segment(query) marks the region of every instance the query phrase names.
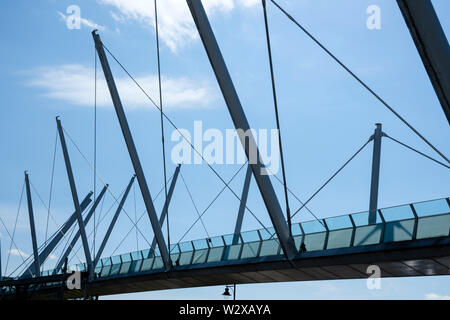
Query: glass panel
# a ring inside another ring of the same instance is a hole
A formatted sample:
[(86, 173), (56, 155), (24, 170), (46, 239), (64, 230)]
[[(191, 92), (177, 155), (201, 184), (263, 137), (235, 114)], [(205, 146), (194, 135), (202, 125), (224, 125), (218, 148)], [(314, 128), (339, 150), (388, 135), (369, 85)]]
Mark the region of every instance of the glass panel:
[(238, 245), (234, 245), (226, 247), (224, 256), (224, 260), (234, 260), (239, 259), (239, 255), (241, 248), (242, 245), (240, 244), (236, 244)]
[(188, 252), (193, 250), (194, 249), (191, 242), (182, 242), (184, 243), (180, 243), (179, 245), (181, 252)]
[[(223, 236), (223, 237), (226, 244), (227, 245), (232, 245), (233, 243), (233, 241), (235, 237), (234, 234), (230, 234)], [(237, 241), (237, 243), (241, 243), (242, 242), (240, 237), (235, 238), (238, 240)]]
[(147, 271), (151, 269), (152, 267), (153, 262), (154, 258), (146, 258), (148, 259), (144, 259), (142, 263), (141, 271)]
[(450, 209), (446, 199), (441, 199), (437, 200), (429, 201), (418, 203), (413, 204), (414, 207), (418, 216), (421, 217), (428, 216), (432, 215), (445, 214), (450, 212)]
[(294, 238), (294, 242), (297, 249), (298, 250), (300, 250), (300, 246), (302, 241), (302, 236), (297, 236), (295, 237)]
[(277, 236), (273, 227), (272, 227), (265, 229), (261, 229), (260, 232), (261, 238), (264, 240), (273, 239), (277, 239)]
[(131, 260), (131, 254), (125, 254), (121, 255), (122, 262), (130, 262)]
[(112, 264), (111, 270), (109, 275), (112, 276), (110, 275), (115, 275), (119, 273), (121, 265), (122, 264), (114, 264), (113, 266)]
[(191, 252), (184, 252), (180, 254), (179, 263), (181, 265), (188, 265), (192, 262), (191, 261), (193, 253), (193, 251), (189, 251)]
[(449, 236), (450, 222), (450, 214), (446, 215), (425, 217), (419, 218), (417, 234), (417, 239), (430, 238), (436, 237)]
[(195, 250), (194, 257), (192, 264), (196, 264), (203, 263), (205, 262), (207, 257), (208, 249), (204, 249), (196, 251)]
[(159, 248), (155, 248), (154, 253), (155, 257), (160, 257), (161, 256)]
[(347, 215), (343, 216), (341, 216), (329, 218), (325, 219), (326, 222), (329, 229), (330, 230), (334, 230), (343, 229), (352, 228), (352, 224), (349, 216)]
[(113, 256), (115, 257), (111, 257), (112, 263), (113, 264), (120, 264), (121, 262), (120, 256)]
[(192, 242), (193, 246), (195, 250), (203, 249), (207, 249), (208, 247), (208, 245), (207, 240), (203, 239), (201, 240), (197, 240)]
[(385, 219), (386, 222), (404, 220), (410, 219), (414, 218), (414, 215), (409, 205), (402, 205), (404, 206), (400, 206), (383, 209), (381, 210), (382, 214)]
[(310, 221), (301, 223), (302, 226), (305, 233), (306, 234), (311, 233), (315, 233), (319, 232), (326, 231), (326, 230), (323, 224), (320, 222), (316, 220), (312, 221)]
[(379, 225), (374, 225), (358, 227), (356, 229), (354, 245), (355, 246), (363, 245), (378, 244), (380, 241), (382, 226), (381, 224), (377, 224)]
[(260, 241), (256, 241), (258, 242), (246, 243), (243, 246), (243, 247), (240, 259), (251, 258), (253, 258), (257, 256), (259, 247), (260, 245)]
[(148, 249), (141, 251), (141, 252), (144, 259), (151, 258), (151, 254), (149, 249)]
[(224, 251), (224, 247), (218, 247), (216, 248), (211, 248), (210, 251), (207, 262), (216, 262), (221, 261), (223, 252)]
[(260, 256), (266, 256), (277, 255), (280, 246), (279, 245), (278, 240), (273, 239), (271, 240), (267, 240), (263, 241), (261, 245), (261, 249)]
[(384, 236), (384, 242), (393, 242), (411, 240), (413, 235), (415, 221), (413, 218), (408, 220), (388, 222), (386, 224)]
[(155, 259), (154, 263), (152, 267), (153, 270), (158, 269), (160, 269), (164, 267), (164, 265), (161, 257), (157, 256), (159, 257), (155, 257)]
[(103, 258), (102, 260), (101, 258), (102, 265), (105, 266), (111, 265), (112, 263), (111, 264), (111, 259), (109, 258)]
[(299, 224), (297, 223), (298, 224), (293, 224), (291, 229), (292, 231), (292, 235), (295, 236), (302, 235), (301, 229)]
[(247, 231), (249, 232), (245, 232), (241, 233), (241, 238), (242, 236), (243, 241), (248, 243), (251, 242), (259, 241), (260, 239), (260, 238), (257, 231)]
[(130, 261), (131, 262), (127, 262), (123, 263), (120, 269), (120, 274), (124, 274), (128, 273), (132, 262)]
[(319, 233), (307, 234), (306, 233), (304, 242), (305, 244), (306, 250), (309, 251), (323, 250), (324, 246), (325, 236), (326, 238), (326, 232), (321, 232)]
[(173, 254), (173, 253), (169, 256), (171, 256), (171, 260), (172, 262), (176, 262), (179, 258), (180, 254), (178, 253)]
[(170, 250), (171, 254), (173, 254), (180, 253), (180, 249), (178, 245), (179, 244), (172, 244)]
[(217, 237), (211, 238), (210, 245), (212, 247), (220, 247), (224, 246), (224, 242), (221, 236), (219, 237)]
[(132, 259), (136, 261), (136, 260), (140, 260), (143, 259), (142, 254), (142, 252), (141, 251), (138, 251), (131, 253)]
[[(365, 212), (364, 212), (353, 214), (351, 215), (357, 227), (362, 226), (366, 226), (370, 223), (368, 222), (369, 216), (369, 212), (367, 211)], [(376, 223), (382, 223), (382, 220), (377, 210), (376, 217)]]
[(351, 243), (351, 239), (353, 231), (353, 230), (352, 228), (350, 229), (346, 229), (331, 231), (329, 232), (329, 236), (328, 240), (327, 249), (341, 248), (345, 247), (349, 247)]
[(133, 261), (129, 271), (131, 273), (136, 273), (140, 271), (140, 268), (143, 262), (143, 260), (136, 260), (138, 261)]

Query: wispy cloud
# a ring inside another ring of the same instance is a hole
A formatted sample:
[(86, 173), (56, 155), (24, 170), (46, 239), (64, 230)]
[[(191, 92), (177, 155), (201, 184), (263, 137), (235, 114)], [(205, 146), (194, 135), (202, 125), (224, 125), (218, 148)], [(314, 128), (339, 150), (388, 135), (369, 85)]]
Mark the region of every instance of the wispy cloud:
[[(43, 95), (50, 98), (63, 101), (73, 105), (86, 106), (93, 106), (94, 98), (94, 73), (92, 69), (82, 65), (62, 65), (58, 66), (37, 68), (26, 73), (29, 78), (26, 83), (27, 85), (39, 88), (43, 90)], [(198, 108), (208, 108), (217, 97), (217, 93), (209, 84), (204, 81), (193, 80), (186, 77), (162, 77), (162, 84), (164, 99), (164, 106), (167, 108), (181, 108), (185, 109)], [(145, 108), (156, 109), (147, 98), (128, 77), (119, 77), (115, 79), (120, 94), (125, 107), (130, 109)], [(103, 77), (99, 76), (97, 87), (97, 105), (100, 107), (112, 107), (111, 99), (106, 82)], [(154, 101), (158, 101), (156, 94), (158, 91), (158, 81), (156, 75), (145, 75), (136, 78), (137, 82), (151, 95), (154, 94)]]
[(18, 249), (12, 249), (8, 251), (10, 252), (9, 253), (14, 256), (22, 256), (24, 258), (28, 258), (29, 256), (30, 255)]
[[(92, 21), (85, 18), (80, 17), (80, 21), (81, 25), (85, 26), (91, 29), (95, 29), (102, 30), (102, 31), (106, 29), (104, 26), (99, 25), (96, 23)], [(57, 12), (63, 22), (66, 23), (69, 17), (61, 12), (57, 11), (59, 12)]]
[[(158, 20), (161, 40), (175, 53), (179, 47), (193, 40), (199, 38), (187, 5), (185, 1), (177, 0), (166, 0), (158, 2)], [(154, 6), (154, 1), (142, 0), (97, 0), (102, 4), (115, 7), (116, 10), (110, 12), (112, 17), (117, 21), (122, 23), (126, 21), (136, 21), (147, 27), (154, 29), (155, 25)], [(226, 13), (232, 11), (235, 7), (250, 8), (260, 3), (260, 0), (209, 0), (204, 2), (205, 9), (208, 14), (221, 13)]]
[(450, 296), (448, 295), (441, 295), (434, 293), (429, 293), (425, 295), (425, 298), (428, 300), (450, 300)]

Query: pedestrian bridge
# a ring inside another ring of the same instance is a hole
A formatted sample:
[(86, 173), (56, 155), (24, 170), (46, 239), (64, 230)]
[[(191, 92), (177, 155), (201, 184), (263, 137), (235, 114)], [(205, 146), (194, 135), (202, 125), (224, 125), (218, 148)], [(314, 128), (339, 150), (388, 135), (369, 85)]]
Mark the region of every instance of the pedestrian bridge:
[[(368, 278), (367, 267), (372, 264), (380, 267), (382, 277), (393, 277), (450, 275), (450, 198), (445, 198), (387, 208), (378, 210), (376, 223), (368, 224), (369, 212), (364, 212), (293, 224), (292, 234), (299, 253), (292, 261), (288, 261), (282, 253), (276, 234), (273, 229), (264, 229), (175, 244), (171, 246), (171, 259), (174, 267), (166, 271), (158, 251), (144, 250), (100, 259), (95, 269), (95, 279), (91, 280), (86, 288), (91, 296), (169, 289), (236, 283), (257, 283)], [(41, 298), (61, 289), (61, 281), (36, 284), (34, 295)], [(63, 276), (63, 269), (45, 271), (40, 278)], [(83, 297), (83, 290), (65, 290), (64, 298)], [(87, 272), (86, 263), (69, 267), (73, 271)], [(5, 286), (4, 293), (13, 293), (13, 289)], [(27, 281), (23, 277), (15, 281)]]

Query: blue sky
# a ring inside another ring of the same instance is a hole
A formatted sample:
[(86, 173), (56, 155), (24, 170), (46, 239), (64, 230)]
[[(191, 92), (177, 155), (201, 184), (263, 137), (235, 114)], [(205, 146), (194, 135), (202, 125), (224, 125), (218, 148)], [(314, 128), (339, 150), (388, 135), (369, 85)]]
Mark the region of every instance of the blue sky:
[[(28, 170), (33, 184), (44, 201), (48, 203), (56, 127), (55, 116), (60, 116), (64, 127), (88, 159), (93, 162), (94, 102), (94, 48), (90, 30), (97, 27), (104, 43), (157, 100), (157, 71), (152, 1), (88, 0), (33, 0), (2, 1), (0, 13), (2, 48), (0, 52), (2, 100), (0, 123), (0, 143), (3, 150), (0, 171), (0, 212), (9, 229), (13, 229), (23, 182), (23, 171)], [(287, 172), (289, 187), (302, 199), (306, 199), (373, 134), (374, 123), (381, 122), (386, 133), (437, 158), (428, 147), (272, 6), (268, 6)], [(396, 3), (389, 0), (318, 0), (280, 1), (281, 4), (445, 154), (450, 155), (449, 127)], [(160, 1), (161, 55), (164, 99), (168, 116), (179, 126), (192, 131), (194, 121), (202, 119), (204, 128), (228, 129), (233, 126), (204, 50), (183, 0)], [(255, 129), (276, 127), (272, 101), (262, 11), (259, 1), (245, 0), (207, 0), (207, 7), (211, 22), (251, 125)], [(384, 279), (382, 291), (369, 291), (363, 280), (239, 286), (241, 298), (425, 298), (431, 295), (450, 296), (448, 277), (418, 279)], [(447, 170), (385, 139), (383, 143), (379, 203), (382, 207), (448, 196), (450, 182)], [(159, 113), (111, 60), (112, 67), (152, 194), (156, 194), (163, 185)], [(117, 198), (126, 186), (133, 172), (112, 104), (105, 88), (104, 79), (100, 77), (98, 99), (97, 165), (99, 173)], [(370, 146), (309, 204), (310, 209), (320, 218), (367, 210), (369, 198), (371, 152)], [(185, 165), (181, 170), (201, 211), (223, 187), (207, 166)], [(58, 145), (49, 233), (56, 230), (73, 210), (61, 152)], [(203, 218), (210, 236), (232, 233), (239, 204), (230, 192), (225, 192)], [(170, 236), (176, 242), (197, 216), (180, 179), (170, 209)], [(122, 213), (103, 255), (118, 254), (148, 247), (144, 238), (134, 232), (115, 250), (132, 225), (128, 216)], [(93, 173), (73, 145), (69, 144), (80, 199), (93, 188)], [(221, 287), (127, 295), (127, 298), (210, 298), (222, 291)], [(23, 200), (14, 241), (25, 254), (32, 253), (25, 202)], [(266, 225), (271, 224), (256, 187), (252, 181), (248, 205)], [(45, 241), (47, 210), (33, 194), (39, 243)], [(69, 30), (64, 19), (71, 4), (81, 7), (82, 27), (78, 30)], [(446, 34), (450, 33), (450, 3), (445, 0), (433, 0)], [(366, 8), (374, 4), (381, 8), (381, 30), (368, 30)], [(124, 207), (131, 219), (145, 208), (136, 188), (136, 203), (133, 192)], [(239, 169), (240, 165), (214, 165), (218, 172), (227, 180)], [(175, 164), (170, 162), (172, 128), (166, 124), (169, 176), (175, 170)], [(5, 268), (10, 242), (2, 226), (2, 264)], [(185, 240), (201, 239), (207, 235), (200, 224), (196, 224)], [(142, 233), (151, 240), (152, 230), (145, 216), (138, 225)], [(230, 185), (238, 194), (241, 190), (245, 174), (244, 169)], [(251, 230), (260, 227), (251, 216), (246, 215), (243, 230)], [(8, 274), (21, 263), (20, 255), (11, 255)], [(104, 203), (103, 213), (114, 203), (109, 194)], [(293, 221), (313, 219), (306, 213), (301, 213)], [(162, 196), (154, 203), (158, 211), (162, 208)], [(97, 232), (101, 236), (108, 226), (104, 222)], [(279, 197), (283, 199), (282, 188), (274, 181)], [(292, 197), (291, 206), (296, 209), (298, 205)], [(99, 235), (95, 240), (97, 249), (101, 239)], [(71, 263), (78, 263), (75, 255)]]

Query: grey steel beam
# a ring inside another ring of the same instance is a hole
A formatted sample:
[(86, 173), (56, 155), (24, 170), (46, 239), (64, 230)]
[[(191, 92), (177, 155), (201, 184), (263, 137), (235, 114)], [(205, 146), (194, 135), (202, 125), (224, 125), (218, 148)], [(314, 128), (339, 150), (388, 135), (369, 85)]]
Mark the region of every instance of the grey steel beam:
[[(76, 219), (76, 212), (74, 212), (55, 235), (52, 239), (42, 251), (39, 255), (39, 260), (40, 264), (44, 263), (47, 258), (72, 226)], [(91, 191), (84, 199), (80, 206), (83, 213), (86, 208), (87, 208), (91, 201), (90, 197), (93, 195)], [(23, 273), (23, 275), (35, 272), (34, 261), (29, 268)]]
[(117, 220), (130, 191), (136, 177), (134, 174), (128, 185), (115, 213), (106, 233), (104, 238), (95, 257), (94, 262), (94, 267), (96, 266), (107, 243)]
[(34, 216), (32, 200), (28, 173), (25, 170), (25, 179), (27, 198), (28, 209), (30, 226), (32, 242), (33, 253), (34, 259), (34, 265), (35, 275), (40, 276), (40, 266), (38, 250), (36, 235), (35, 223)]
[(244, 214), (245, 212), (248, 195), (251, 178), (252, 172), (250, 165), (249, 165), (247, 169), (246, 176), (245, 175), (244, 185), (243, 189), (239, 208), (238, 215), (236, 223), (235, 228), (233, 239), (233, 245), (238, 244), (239, 239), (239, 235), (241, 232)]
[[(273, 186), (261, 157), (244, 111), (217, 42), (205, 11), (202, 4), (201, 0), (186, 0), (199, 33), (213, 69), (227, 106), (240, 140), (250, 164), (252, 171), (261, 194), (284, 253), (287, 259), (293, 259), (297, 252), (293, 239), (291, 235)], [(246, 137), (248, 137), (248, 143), (246, 143)]]
[(106, 56), (100, 36), (94, 30), (92, 34), (105, 77), (111, 96), (113, 103), (121, 128), (127, 147), (130, 157), (140, 188), (144, 202), (160, 252), (165, 269), (170, 269), (170, 256), (168, 250), (158, 219), (157, 215), (146, 180), (141, 164), (132, 136), (119, 94)]
[(381, 142), (383, 134), (382, 129), (382, 124), (377, 123), (374, 135), (372, 136), (374, 145), (373, 148), (372, 166), (371, 179), (370, 197), (369, 210), (369, 215), (368, 224), (376, 224), (376, 215), (378, 207), (378, 202), (379, 180), (380, 167), (381, 149)]
[[(159, 223), (161, 227), (163, 226), (168, 210), (174, 190), (176, 183), (180, 170), (181, 164), (180, 164), (176, 167), (175, 171), (171, 184), (168, 191), (167, 198), (165, 202), (164, 206), (159, 219)], [(156, 245), (156, 238), (154, 237), (152, 242), (151, 245), (151, 252), (154, 252)]]
[(69, 155), (61, 122), (58, 117), (56, 119), (59, 136), (64, 158), (67, 173), (72, 196), (73, 202), (75, 208), (76, 216), (81, 236), (85, 257), (89, 272), (91, 277), (93, 276), (93, 268), (91, 255), (85, 229), (77, 191), (73, 173), (72, 169)]
[[(75, 246), (81, 235), (80, 230), (78, 230), (76, 234), (74, 236), (71, 242), (57, 264), (55, 271), (61, 268), (64, 264), (70, 253)], [(98, 206), (107, 190), (108, 186), (109, 185), (105, 185), (104, 187), (97, 198), (94, 203), (84, 220), (84, 226), (86, 226), (90, 220), (97, 207)]]
[(433, 7), (431, 0), (396, 0), (399, 6), (426, 70), (449, 123), (450, 123), (450, 47), (437, 15)]

